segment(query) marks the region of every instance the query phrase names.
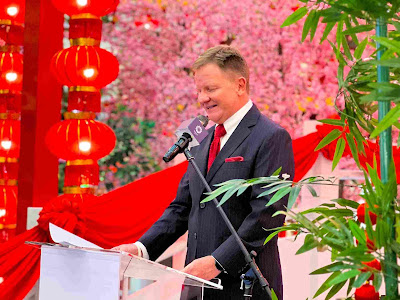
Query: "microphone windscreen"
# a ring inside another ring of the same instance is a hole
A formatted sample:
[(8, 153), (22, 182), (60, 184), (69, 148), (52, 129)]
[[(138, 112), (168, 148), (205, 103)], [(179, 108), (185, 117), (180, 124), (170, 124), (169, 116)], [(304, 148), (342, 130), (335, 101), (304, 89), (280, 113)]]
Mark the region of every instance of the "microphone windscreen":
[(202, 124), (204, 128), (205, 127), (206, 127), (209, 121), (208, 117), (203, 115), (198, 115), (197, 117)]

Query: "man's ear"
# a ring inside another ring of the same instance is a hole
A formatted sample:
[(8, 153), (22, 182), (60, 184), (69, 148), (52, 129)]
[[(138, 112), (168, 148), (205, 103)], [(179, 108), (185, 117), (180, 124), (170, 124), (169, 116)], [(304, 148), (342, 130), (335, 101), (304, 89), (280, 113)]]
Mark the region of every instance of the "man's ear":
[(239, 96), (240, 96), (247, 92), (246, 87), (246, 83), (247, 83), (245, 78), (244, 77), (240, 77), (236, 79), (237, 83), (237, 92)]

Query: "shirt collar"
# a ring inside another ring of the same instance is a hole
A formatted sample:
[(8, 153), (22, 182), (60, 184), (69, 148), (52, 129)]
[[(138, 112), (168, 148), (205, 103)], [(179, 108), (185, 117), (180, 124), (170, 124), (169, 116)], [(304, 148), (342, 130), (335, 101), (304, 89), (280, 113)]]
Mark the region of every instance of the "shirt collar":
[(253, 105), (252, 101), (250, 99), (247, 103), (234, 114), (226, 120), (223, 124), (228, 136), (230, 136), (239, 124), (244, 117), (246, 115)]

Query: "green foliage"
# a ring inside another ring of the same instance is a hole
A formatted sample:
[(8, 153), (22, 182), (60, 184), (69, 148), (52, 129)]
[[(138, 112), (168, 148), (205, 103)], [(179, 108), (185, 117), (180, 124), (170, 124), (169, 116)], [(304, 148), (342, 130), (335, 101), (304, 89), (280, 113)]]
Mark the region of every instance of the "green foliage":
[[(117, 114), (123, 116), (117, 119), (109, 118), (106, 123), (112, 128), (116, 135), (117, 139), (116, 147), (108, 156), (99, 161), (101, 181), (104, 181), (106, 188), (110, 190), (133, 181), (139, 178), (142, 173), (151, 173), (160, 169), (153, 157), (147, 141), (152, 138), (152, 133), (155, 123), (150, 120), (142, 120), (129, 116), (132, 114)], [(120, 105), (115, 108), (120, 112), (126, 108)], [(106, 176), (112, 172), (114, 176)], [(134, 158), (134, 163), (130, 160)]]

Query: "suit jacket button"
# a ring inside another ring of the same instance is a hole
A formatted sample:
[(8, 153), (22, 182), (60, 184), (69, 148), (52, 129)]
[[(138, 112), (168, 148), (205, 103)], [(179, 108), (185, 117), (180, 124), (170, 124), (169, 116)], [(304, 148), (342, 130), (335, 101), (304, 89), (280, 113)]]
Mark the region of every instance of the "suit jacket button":
[(194, 233), (194, 238), (197, 239), (197, 233)]
[(204, 203), (200, 203), (200, 207), (201, 209), (205, 208), (206, 204)]

